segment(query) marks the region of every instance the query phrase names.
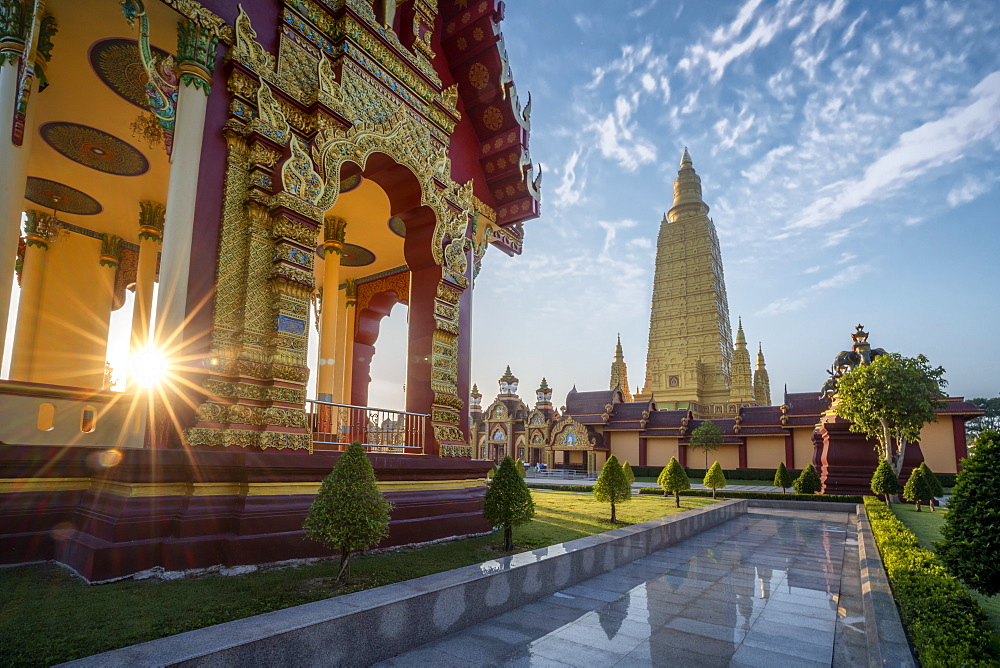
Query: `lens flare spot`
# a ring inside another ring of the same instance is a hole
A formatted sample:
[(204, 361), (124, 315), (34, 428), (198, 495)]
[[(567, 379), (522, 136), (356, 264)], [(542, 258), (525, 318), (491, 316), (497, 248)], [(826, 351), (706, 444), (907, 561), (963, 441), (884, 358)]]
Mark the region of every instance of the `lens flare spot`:
[(116, 449), (110, 449), (103, 452), (98, 455), (98, 462), (101, 467), (107, 468), (111, 468), (118, 465), (121, 461), (123, 457), (122, 453)]
[(51, 536), (55, 541), (60, 542), (64, 541), (71, 537), (75, 531), (75, 526), (70, 522), (61, 522), (53, 527), (51, 530)]
[(153, 387), (163, 379), (167, 371), (167, 361), (163, 354), (153, 348), (147, 348), (136, 353), (132, 358), (132, 378), (144, 388)]

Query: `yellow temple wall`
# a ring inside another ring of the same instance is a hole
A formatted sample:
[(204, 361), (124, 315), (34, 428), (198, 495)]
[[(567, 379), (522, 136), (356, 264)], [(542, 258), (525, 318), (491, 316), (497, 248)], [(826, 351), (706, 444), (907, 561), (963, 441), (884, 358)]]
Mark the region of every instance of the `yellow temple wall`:
[(667, 465), (671, 457), (678, 457), (678, 439), (674, 438), (649, 438), (647, 441), (647, 465), (663, 467)]
[(926, 424), (921, 431), (920, 447), (927, 465), (934, 473), (957, 473), (957, 468), (955, 458), (953, 430), (953, 418), (949, 416), (939, 416), (937, 422)]
[(112, 270), (99, 264), (101, 245), (99, 240), (73, 233), (50, 243), (43, 287), (41, 293), (41, 309), (37, 334), (33, 343), (34, 363), (30, 380), (34, 382), (98, 389), (102, 388), (111, 308), (111, 294), (107, 287)]
[[(711, 467), (714, 461), (718, 461), (724, 470), (733, 470), (739, 468), (739, 446), (735, 445), (724, 445), (716, 450), (708, 453), (708, 466)], [(689, 447), (688, 454), (688, 463), (690, 468), (700, 468), (704, 467), (705, 459), (703, 451), (695, 449)]]
[(615, 455), (622, 464), (626, 461), (630, 462), (630, 466), (637, 466), (639, 461), (639, 432), (611, 432), (605, 434), (606, 440), (610, 435), (611, 441), (611, 454)]
[(795, 461), (794, 470), (804, 470), (812, 461), (814, 450), (814, 446), (812, 442), (812, 435), (815, 427), (807, 427), (805, 428), (796, 428), (792, 430), (793, 436), (793, 445)]
[(784, 437), (779, 436), (747, 438), (747, 467), (755, 469), (775, 469), (779, 463), (784, 461), (785, 453)]

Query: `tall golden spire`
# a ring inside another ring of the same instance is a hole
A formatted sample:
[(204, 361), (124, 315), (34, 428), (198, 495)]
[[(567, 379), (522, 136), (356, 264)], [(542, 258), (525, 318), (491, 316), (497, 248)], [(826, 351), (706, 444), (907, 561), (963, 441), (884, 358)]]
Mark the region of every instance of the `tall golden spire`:
[(646, 372), (642, 399), (652, 394), (661, 402), (690, 402), (709, 403), (730, 401), (729, 388), (733, 348), (720, 246), (714, 224), (708, 216), (710, 208), (702, 199), (701, 179), (695, 171), (689, 152), (685, 147), (673, 191), (673, 205), (661, 221), (657, 243)]
[(757, 404), (761, 406), (767, 406), (771, 405), (771, 399), (768, 373), (765, 367), (765, 363), (761, 345), (759, 343), (756, 368), (754, 375), (754, 396)]
[(627, 366), (625, 362), (619, 334), (616, 346), (614, 360), (611, 366), (610, 389), (620, 389), (623, 393), (625, 401), (630, 403), (633, 399), (628, 382), (627, 371)]
[(733, 356), (730, 392), (730, 400), (736, 402), (754, 402), (754, 391), (752, 379), (750, 358), (740, 318)]

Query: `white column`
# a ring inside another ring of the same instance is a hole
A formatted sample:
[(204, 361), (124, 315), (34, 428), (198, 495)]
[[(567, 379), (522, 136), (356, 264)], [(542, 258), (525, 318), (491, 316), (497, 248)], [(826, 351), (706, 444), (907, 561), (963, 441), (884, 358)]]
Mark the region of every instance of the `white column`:
[(136, 277), (135, 297), (131, 327), (130, 356), (146, 348), (149, 344), (150, 325), (152, 312), (151, 308), (155, 281), (156, 264), (162, 241), (163, 217), (163, 206), (153, 202), (145, 201), (140, 203), (139, 252)]
[(25, 255), (21, 275), (21, 289), (9, 376), (11, 380), (31, 381), (35, 380), (36, 339), (42, 307), (42, 297), (47, 265), (49, 237), (47, 224), (48, 216), (42, 212), (31, 210), (28, 214)]
[(186, 298), (193, 233), (194, 218), (204, 126), (207, 106), (207, 94), (194, 85), (181, 85), (178, 97), (165, 218), (163, 243), (160, 265), (159, 287), (156, 314), (156, 345), (163, 352), (169, 353), (180, 349), (183, 343), (183, 328), (186, 315)]
[[(18, 67), (18, 59), (12, 64), (4, 60), (0, 66), (0, 164), (2, 171), (0, 178), (0, 359), (3, 354), (11, 299), (12, 283), (15, 267), (26, 183), (28, 158), (32, 134), (28, 124), (21, 147), (14, 145), (11, 138), (18, 86)], [(29, 105), (29, 114), (35, 105)]]

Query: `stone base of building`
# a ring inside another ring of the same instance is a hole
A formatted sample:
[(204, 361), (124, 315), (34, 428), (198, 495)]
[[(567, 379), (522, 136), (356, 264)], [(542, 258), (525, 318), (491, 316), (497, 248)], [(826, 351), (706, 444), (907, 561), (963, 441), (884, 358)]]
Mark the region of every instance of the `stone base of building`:
[[(0, 445), (0, 564), (14, 564), (53, 560), (70, 567), (91, 583), (125, 577), (157, 566), (170, 570), (266, 563), (292, 559), (331, 556), (331, 551), (305, 538), (301, 526), (317, 489), (340, 456), (339, 452), (304, 453), (161, 450), (111, 451), (81, 447), (55, 448)], [(491, 526), (481, 517), (485, 476), (491, 463), (464, 459), (445, 459), (435, 456), (370, 453), (380, 487), (394, 506), (386, 547), (489, 531)]]
[[(816, 456), (813, 463), (823, 485), (822, 494), (871, 494), (871, 479), (878, 464), (877, 443), (869, 439), (863, 434), (851, 432), (849, 422), (839, 417), (830, 418), (824, 417), (813, 434), (813, 440), (816, 447)], [(913, 469), (924, 460), (919, 444), (914, 443), (907, 446), (899, 482), (900, 492)]]

